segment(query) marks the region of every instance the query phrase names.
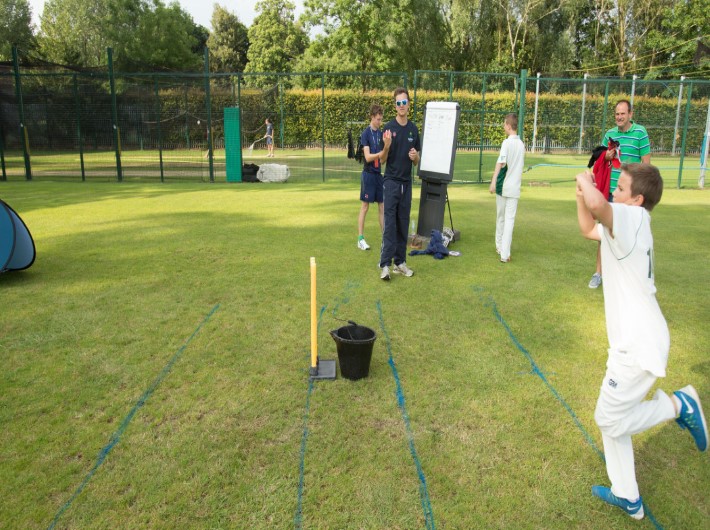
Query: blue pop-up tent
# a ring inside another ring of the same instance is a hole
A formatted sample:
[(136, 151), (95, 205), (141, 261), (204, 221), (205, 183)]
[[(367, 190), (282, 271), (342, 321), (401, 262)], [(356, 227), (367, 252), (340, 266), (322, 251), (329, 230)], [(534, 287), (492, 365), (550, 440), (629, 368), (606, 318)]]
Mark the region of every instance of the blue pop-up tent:
[(21, 270), (29, 268), (33, 263), (35, 259), (35, 248), (33, 239), (27, 227), (17, 213), (4, 201), (0, 200), (0, 273), (15, 270)]

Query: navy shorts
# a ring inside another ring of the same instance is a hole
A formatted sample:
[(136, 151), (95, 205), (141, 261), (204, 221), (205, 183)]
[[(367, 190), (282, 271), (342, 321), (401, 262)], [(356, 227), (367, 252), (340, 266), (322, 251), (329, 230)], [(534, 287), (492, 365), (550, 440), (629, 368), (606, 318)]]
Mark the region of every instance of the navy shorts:
[(364, 171), (363, 170), (361, 178), (361, 186), (360, 199), (362, 202), (375, 203), (373, 202), (382, 203), (384, 199), (383, 182), (383, 178), (381, 174)]
[(266, 144), (268, 145), (272, 145), (273, 143), (273, 139), (271, 137), (267, 137), (266, 140)]

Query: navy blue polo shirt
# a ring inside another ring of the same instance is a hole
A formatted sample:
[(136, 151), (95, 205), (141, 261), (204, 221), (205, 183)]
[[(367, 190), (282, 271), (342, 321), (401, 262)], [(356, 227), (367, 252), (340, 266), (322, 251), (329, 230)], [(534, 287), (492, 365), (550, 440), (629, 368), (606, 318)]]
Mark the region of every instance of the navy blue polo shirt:
[(408, 154), (411, 148), (421, 151), (419, 132), (415, 124), (410, 120), (403, 127), (394, 119), (385, 125), (384, 129), (392, 131), (392, 140), (388, 154), (384, 178), (407, 182), (411, 181), (412, 162), (409, 158)]

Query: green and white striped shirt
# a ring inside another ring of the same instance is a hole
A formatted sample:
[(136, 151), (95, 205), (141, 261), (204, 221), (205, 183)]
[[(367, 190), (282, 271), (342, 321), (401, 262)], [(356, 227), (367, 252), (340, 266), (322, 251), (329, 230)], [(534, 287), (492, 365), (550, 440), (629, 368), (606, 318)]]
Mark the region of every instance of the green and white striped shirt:
[[(607, 146), (610, 138), (619, 142), (620, 157), (621, 163), (640, 163), (643, 156), (650, 154), (650, 140), (646, 129), (642, 126), (632, 121), (629, 130), (624, 132), (615, 127), (607, 131), (602, 141), (602, 145)], [(612, 168), (610, 178), (610, 193), (613, 193), (617, 186), (620, 173), (620, 169)]]

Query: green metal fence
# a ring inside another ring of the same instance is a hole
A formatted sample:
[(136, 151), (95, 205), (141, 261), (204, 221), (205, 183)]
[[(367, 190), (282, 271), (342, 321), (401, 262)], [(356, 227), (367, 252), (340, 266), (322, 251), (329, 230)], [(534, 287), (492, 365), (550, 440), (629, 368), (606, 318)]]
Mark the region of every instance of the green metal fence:
[[(358, 180), (361, 166), (347, 157), (348, 133), (356, 140), (367, 123), (370, 104), (379, 103), (384, 107), (386, 121), (394, 115), (392, 89), (409, 83), (405, 73), (374, 74), (370, 73), (210, 73), (207, 49), (202, 73), (114, 73), (109, 49), (105, 69), (78, 71), (46, 64), (26, 64), (14, 49), (13, 64), (0, 70), (0, 180), (49, 179), (123, 181), (131, 180), (154, 181), (196, 180), (226, 182), (224, 138), (224, 108), (240, 108), (242, 161), (247, 164), (288, 164), (292, 181)], [(433, 100), (458, 101), (461, 111), (454, 181), (481, 182), (489, 180), (503, 135), (502, 118), (508, 112), (518, 112), (520, 134), (528, 148), (526, 180), (558, 181), (572, 178), (576, 169), (585, 166), (591, 150), (614, 124), (614, 104), (623, 98), (633, 101), (635, 120), (646, 127), (652, 140), (653, 160), (681, 186), (696, 186), (704, 174), (710, 123), (710, 83), (706, 80), (646, 81), (635, 79), (565, 79), (528, 77), (526, 70), (516, 74), (427, 71), (416, 71), (412, 80), (413, 120), (421, 126), (425, 104)], [(275, 125), (275, 158), (268, 158), (263, 138), (267, 116)], [(567, 163), (561, 164), (555, 154), (564, 154)]]
[(710, 121), (710, 82), (706, 80), (647, 81), (636, 79), (601, 78), (567, 79), (545, 78), (538, 75), (528, 80), (529, 93), (526, 102), (525, 140), (530, 154), (548, 155), (558, 152), (568, 152), (586, 156), (602, 139), (606, 131), (615, 126), (614, 111), (617, 101), (625, 99), (632, 103), (634, 121), (643, 125), (647, 130), (651, 139), (652, 163), (660, 166), (667, 180), (672, 177), (679, 185), (696, 186), (707, 160), (708, 128)]
[[(274, 163), (288, 165), (292, 180), (356, 179), (360, 176), (361, 165), (347, 158), (348, 129), (356, 139), (369, 120), (369, 107), (373, 102), (389, 106), (394, 86), (407, 85), (407, 75), (399, 73), (295, 73), (209, 74), (209, 56), (205, 54), (205, 70), (201, 73), (122, 73), (113, 71), (110, 50), (105, 71), (76, 72), (47, 65), (21, 66), (17, 56), (11, 70), (0, 71), (0, 158), (3, 168), (0, 178), (6, 180), (49, 178), (55, 179), (120, 181), (139, 180), (171, 181), (178, 180), (226, 181), (224, 134), (224, 108), (238, 107), (241, 112), (243, 163)], [(276, 150), (274, 159), (266, 159), (264, 119), (268, 117), (274, 122)], [(347, 105), (341, 105), (344, 93), (349, 95)]]

